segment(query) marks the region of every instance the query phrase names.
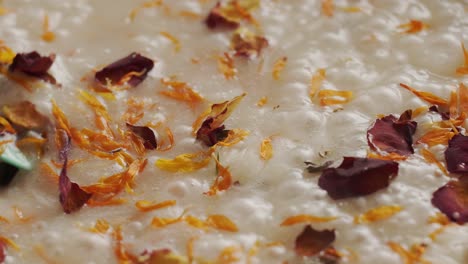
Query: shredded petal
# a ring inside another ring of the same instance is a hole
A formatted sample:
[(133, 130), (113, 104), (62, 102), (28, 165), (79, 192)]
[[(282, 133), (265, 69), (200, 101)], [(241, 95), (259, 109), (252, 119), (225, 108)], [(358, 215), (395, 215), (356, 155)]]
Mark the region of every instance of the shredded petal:
[(161, 31), (160, 34), (164, 37), (170, 41), (171, 41), (174, 46), (174, 50), (176, 53), (180, 51), (181, 47), (180, 41), (174, 36), (168, 32), (164, 31)]
[(161, 83), (167, 87), (173, 88), (171, 90), (161, 91), (160, 94), (179, 101), (186, 103), (193, 109), (203, 102), (204, 98), (190, 87), (187, 83), (178, 81), (173, 77), (168, 79), (164, 78), (161, 79)]
[(132, 9), (129, 15), (130, 20), (132, 23), (135, 19), (138, 13), (143, 9), (151, 8), (154, 7), (158, 7), (162, 5), (163, 4), (163, 0), (152, 0), (154, 1), (149, 1), (145, 2), (139, 6)]
[(182, 154), (178, 156), (171, 160), (169, 159), (161, 159), (157, 160), (155, 164), (159, 169), (171, 172), (183, 172), (185, 173), (195, 171), (203, 168), (207, 166), (211, 159), (211, 150), (207, 152), (190, 153)]
[(318, 98), (320, 99), (320, 103), (322, 106), (326, 106), (338, 104), (344, 104), (350, 102), (354, 97), (353, 92), (344, 90), (343, 91), (329, 90), (320, 90), (318, 93)]
[(143, 212), (147, 212), (164, 208), (176, 205), (176, 201), (174, 200), (169, 200), (158, 203), (151, 202), (151, 201), (144, 200), (140, 200), (136, 202), (135, 205), (139, 210)]
[(238, 229), (235, 223), (233, 223), (230, 219), (223, 215), (209, 215), (206, 221), (207, 225), (216, 229), (232, 232), (236, 232), (239, 230)]
[(49, 23), (49, 18), (47, 14), (44, 16), (43, 29), (43, 33), (41, 37), (44, 41), (49, 42), (51, 42), (55, 40), (55, 35), (51, 30), (50, 32)]
[(284, 69), (286, 66), (288, 58), (286, 57), (282, 57), (278, 59), (277, 59), (274, 64), (273, 66), (272, 75), (274, 80), (280, 80), (281, 73)]
[(399, 255), (404, 262), (406, 264), (428, 264), (432, 263), (428, 261), (423, 259), (422, 256), (424, 253), (427, 246), (424, 244), (417, 245), (413, 245), (409, 250), (404, 249), (402, 246), (395, 242), (389, 241), (387, 244), (393, 251)]
[(450, 130), (452, 129), (447, 129), (435, 127), (422, 136), (418, 141), (417, 139), (417, 143), (421, 143), (426, 144), (430, 147), (440, 144), (444, 145), (448, 145), (448, 141), (456, 134)]
[(237, 74), (237, 70), (234, 65), (234, 61), (232, 57), (227, 53), (226, 52), (222, 55), (217, 57), (218, 68), (219, 72), (223, 74), (227, 80), (233, 79), (236, 75)]
[(448, 177), (449, 173), (443, 164), (436, 158), (434, 154), (427, 149), (421, 149), (421, 153), (426, 161), (426, 162), (434, 164), (446, 175), (447, 175)]
[(425, 29), (426, 29), (430, 26), (429, 25), (421, 21), (417, 20), (411, 20), (408, 23), (399, 25), (398, 28), (403, 30), (403, 33), (412, 34), (418, 33)]
[(271, 159), (273, 155), (272, 137), (267, 137), (261, 142), (260, 149), (260, 158), (266, 161)]
[(422, 100), (423, 100), (431, 104), (439, 105), (444, 106), (448, 104), (448, 102), (444, 99), (437, 96), (431, 93), (423, 91), (419, 91), (405, 84), (401, 83), (400, 82), (400, 86), (406, 89), (411, 92)]
[(468, 52), (464, 45), (464, 43), (461, 43), (462, 50), (464, 59), (464, 65), (459, 67), (456, 69), (456, 73), (459, 74), (465, 75), (468, 74)]
[(333, 0), (322, 0), (322, 13), (323, 15), (328, 17), (332, 17), (334, 12), (334, 8), (335, 8)]
[(89, 231), (95, 233), (105, 234), (110, 228), (110, 224), (104, 219), (97, 219), (95, 224), (94, 227), (90, 228)]
[(389, 218), (393, 216), (399, 212), (403, 209), (401, 206), (393, 205), (389, 205), (391, 206), (380, 206), (372, 209), (363, 214), (356, 216), (355, 215), (354, 222), (356, 224), (363, 224), (375, 222), (388, 219)]
[(217, 176), (209, 191), (205, 192), (206, 195), (211, 196), (215, 195), (220, 191), (224, 191), (230, 188), (232, 184), (232, 176), (230, 172), (228, 167), (226, 167), (222, 166), (218, 159), (213, 155), (213, 159), (216, 161)]
[(311, 79), (310, 85), (310, 89), (309, 94), (311, 100), (312, 100), (320, 89), (326, 77), (326, 70), (324, 69), (318, 69)]
[(339, 218), (337, 217), (320, 217), (312, 215), (302, 214), (301, 215), (297, 215), (289, 217), (283, 221), (280, 225), (281, 226), (289, 226), (302, 223), (320, 223), (333, 221)]

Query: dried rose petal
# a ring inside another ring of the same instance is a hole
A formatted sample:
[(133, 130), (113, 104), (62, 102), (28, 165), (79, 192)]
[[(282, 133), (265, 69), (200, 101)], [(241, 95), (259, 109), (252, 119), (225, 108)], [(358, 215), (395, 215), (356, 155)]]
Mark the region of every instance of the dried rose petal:
[(252, 33), (252, 32), (245, 28), (239, 28), (233, 35), (231, 39), (231, 45), (232, 49), (236, 51), (235, 56), (241, 56), (249, 58), (249, 57), (256, 56), (260, 55), (262, 50), (268, 46), (268, 42), (265, 37), (256, 35)]
[(468, 173), (468, 136), (463, 135), (459, 134), (452, 137), (448, 142), (448, 147), (445, 152), (445, 157), (447, 165), (447, 170), (452, 173)]
[(100, 84), (105, 85), (123, 85), (126, 81), (130, 86), (135, 87), (146, 79), (148, 73), (154, 66), (154, 62), (150, 59), (139, 54), (134, 52), (124, 58), (118, 60), (112, 63), (96, 73), (95, 78)]
[(406, 111), (399, 119), (392, 115), (386, 116), (377, 120), (371, 128), (367, 132), (368, 145), (374, 150), (387, 152), (388, 153), (395, 153), (406, 156), (415, 152), (412, 146), (413, 141), (412, 136), (415, 132), (417, 126), (417, 122), (411, 120), (411, 112)]
[(433, 193), (432, 204), (436, 207), (443, 213), (451, 220), (460, 224), (468, 223), (468, 176), (462, 176), (458, 181), (454, 180), (449, 181), (446, 185), (443, 186)]
[(218, 2), (215, 7), (212, 8), (208, 16), (205, 21), (206, 25), (211, 29), (220, 28), (234, 29), (238, 27), (239, 27), (240, 23), (238, 21), (231, 19), (227, 16), (223, 14), (221, 4), (222, 3)]
[(224, 125), (221, 126), (214, 129), (210, 127), (214, 120), (213, 118), (207, 118), (202, 124), (200, 128), (197, 132), (197, 134), (196, 139), (204, 143), (208, 146), (210, 147), (214, 145), (218, 142), (222, 141), (227, 138), (228, 135), (230, 130), (226, 130)]
[(58, 138), (63, 141), (60, 145), (62, 147), (59, 151), (59, 157), (63, 162), (63, 166), (59, 178), (59, 199), (65, 213), (69, 214), (79, 209), (91, 198), (92, 194), (88, 193), (81, 189), (79, 185), (71, 181), (67, 174), (68, 153), (70, 149), (71, 145), (70, 139), (64, 130), (59, 129), (56, 133), (60, 133)]
[(5, 261), (6, 255), (6, 245), (1, 239), (0, 242), (0, 263), (3, 263)]
[(29, 76), (41, 79), (47, 82), (54, 84), (57, 82), (54, 77), (48, 73), (48, 71), (52, 65), (55, 59), (55, 53), (48, 56), (41, 56), (38, 52), (34, 51), (29, 53), (18, 53), (14, 58), (12, 63), (9, 67), (10, 72), (20, 72)]
[(7, 163), (1, 162), (0, 165), (0, 186), (7, 186), (13, 179), (18, 171), (18, 168)]
[(390, 182), (397, 176), (399, 167), (397, 162), (391, 161), (367, 158), (345, 157), (340, 166), (336, 168), (328, 168), (323, 171), (318, 182), (319, 187), (325, 190), (332, 199), (342, 199), (352, 197), (357, 197), (371, 194), (389, 186)]
[(297, 255), (306, 257), (313, 256), (319, 253), (327, 248), (334, 242), (335, 238), (335, 230), (328, 230), (318, 231), (314, 229), (308, 224), (301, 233), (296, 239), (295, 244), (295, 251)]
[(428, 109), (428, 110), (432, 112), (434, 112), (440, 114), (440, 115), (443, 121), (444, 120), (449, 120), (450, 118), (450, 113), (448, 112), (444, 112), (440, 110), (438, 106), (434, 105), (432, 106)]
[(151, 128), (144, 126), (135, 126), (127, 123), (127, 128), (128, 128), (137, 136), (143, 140), (144, 147), (149, 150), (153, 150), (157, 148), (157, 139), (154, 132)]
[(79, 185), (75, 183), (70, 181), (69, 177), (67, 175), (67, 159), (65, 159), (60, 175), (59, 180), (59, 186), (60, 196), (59, 196), (61, 204), (65, 213), (69, 214), (80, 209), (87, 201), (91, 198), (92, 194), (88, 193), (81, 189)]

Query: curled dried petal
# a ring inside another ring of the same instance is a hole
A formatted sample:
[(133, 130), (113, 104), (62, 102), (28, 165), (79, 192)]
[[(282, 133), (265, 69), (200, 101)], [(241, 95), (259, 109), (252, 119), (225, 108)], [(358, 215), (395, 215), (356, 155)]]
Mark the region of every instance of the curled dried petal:
[(267, 47), (268, 47), (268, 43), (267, 39), (262, 36), (256, 35), (250, 31), (246, 28), (240, 28), (235, 31), (231, 39), (231, 48), (236, 52), (235, 55), (238, 56), (243, 56), (248, 58), (260, 55), (262, 50)]
[(138, 85), (145, 80), (149, 71), (151, 71), (154, 66), (154, 62), (150, 59), (139, 54), (134, 52), (127, 56), (112, 63), (96, 73), (94, 78), (102, 85), (107, 86), (122, 85), (126, 83), (133, 87)]
[(155, 133), (151, 128), (144, 126), (135, 126), (128, 123), (126, 125), (132, 132), (132, 133), (143, 140), (143, 144), (145, 148), (149, 150), (153, 150), (157, 148), (158, 147), (157, 143), (157, 139)]
[(56, 55), (52, 54), (46, 57), (47, 56), (41, 56), (38, 52), (34, 51), (29, 53), (18, 53), (14, 58), (12, 63), (9, 67), (10, 72), (20, 72), (26, 75), (43, 80), (50, 83), (55, 84), (56, 82), (55, 78), (47, 72), (53, 64)]
[(357, 197), (371, 194), (389, 186), (390, 182), (397, 176), (399, 167), (397, 162), (391, 161), (365, 158), (345, 157), (340, 166), (336, 168), (328, 168), (323, 171), (318, 183), (320, 188), (324, 189), (333, 200), (342, 199), (352, 197)]
[(400, 84), (401, 87), (406, 89), (411, 92), (422, 100), (423, 100), (431, 104), (439, 105), (444, 106), (448, 104), (447, 100), (446, 100), (435, 95), (429, 92), (421, 91), (419, 91), (405, 84), (401, 83)]
[(299, 235), (296, 239), (294, 248), (297, 255), (302, 256), (308, 257), (313, 256), (319, 253), (329, 247), (335, 240), (335, 230), (328, 230), (318, 231), (314, 229), (308, 224), (304, 229)]
[(67, 159), (65, 159), (60, 175), (59, 179), (60, 201), (62, 206), (65, 213), (69, 214), (80, 209), (91, 197), (91, 194), (86, 192), (82, 189), (80, 187), (77, 183), (71, 182), (67, 174)]
[(398, 120), (392, 114), (379, 119), (373, 125), (367, 132), (368, 143), (371, 148), (380, 152), (395, 153), (400, 155), (407, 156), (415, 152), (412, 146), (413, 141), (412, 137), (416, 130), (418, 124), (414, 121), (408, 120)]

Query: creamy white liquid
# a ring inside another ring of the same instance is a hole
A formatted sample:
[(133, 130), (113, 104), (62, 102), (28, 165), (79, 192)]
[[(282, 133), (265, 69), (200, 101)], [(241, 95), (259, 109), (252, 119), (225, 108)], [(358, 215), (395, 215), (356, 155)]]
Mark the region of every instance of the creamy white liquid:
[[(0, 235), (11, 238), (22, 250), (8, 249), (6, 263), (43, 263), (33, 248), (39, 244), (55, 263), (116, 263), (111, 234), (94, 234), (85, 230), (102, 218), (113, 224), (122, 224), (125, 246), (134, 253), (167, 247), (180, 255), (186, 255), (186, 243), (193, 236), (199, 237), (194, 244), (194, 254), (213, 261), (226, 246), (235, 246), (245, 249), (238, 263), (245, 263), (247, 252), (257, 241), (264, 243), (279, 241), (285, 246), (261, 248), (251, 263), (302, 263), (293, 250), (295, 237), (302, 231), (304, 224), (285, 227), (278, 226), (287, 217), (300, 214), (340, 217), (335, 221), (312, 225), (317, 229), (336, 229), (335, 249), (347, 254), (349, 248), (360, 257), (355, 263), (372, 264), (404, 263), (402, 259), (386, 245), (389, 240), (408, 248), (415, 243), (428, 244), (424, 258), (436, 264), (468, 264), (468, 227), (455, 225), (447, 228), (433, 242), (428, 235), (440, 226), (426, 221), (439, 211), (430, 202), (433, 192), (447, 181), (435, 165), (429, 165), (417, 154), (400, 164), (399, 175), (388, 188), (366, 197), (334, 201), (316, 185), (318, 177), (305, 171), (304, 161), (322, 162), (319, 152), (328, 152), (327, 159), (339, 161), (343, 156), (366, 156), (367, 150), (366, 131), (379, 114), (395, 114), (427, 104), (397, 85), (401, 82), (446, 98), (467, 77), (455, 76), (455, 69), (464, 63), (460, 43), (468, 44), (467, 1), (412, 0), (408, 1), (362, 0), (335, 1), (337, 7), (332, 18), (321, 16), (321, 1), (305, 0), (283, 1), (262, 1), (261, 7), (253, 13), (270, 44), (262, 53), (263, 69), (258, 73), (260, 59), (236, 59), (237, 77), (227, 81), (218, 70), (214, 56), (229, 50), (231, 32), (209, 31), (202, 21), (217, 1), (167, 0), (171, 15), (160, 8), (143, 9), (132, 23), (128, 18), (130, 10), (145, 1), (113, 0), (4, 0), (2, 6), (13, 11), (0, 17), (0, 39), (17, 52), (38, 51), (42, 54), (57, 53), (57, 58), (51, 71), (63, 88), (46, 85), (30, 93), (2, 76), (0, 80), (0, 105), (28, 99), (50, 118), (50, 99), (54, 98), (75, 128), (90, 127), (94, 119), (92, 111), (77, 99), (78, 89), (88, 89), (80, 79), (94, 68), (106, 65), (135, 51), (155, 60), (155, 67), (144, 82), (136, 88), (119, 93), (115, 102), (103, 100), (115, 121), (120, 122), (129, 97), (145, 98), (148, 105), (156, 104), (155, 110), (147, 111), (140, 123), (163, 121), (174, 131), (176, 146), (168, 152), (148, 151), (148, 166), (136, 179), (135, 194), (121, 194), (129, 203), (119, 206), (84, 208), (70, 215), (64, 215), (58, 199), (58, 187), (50, 184), (37, 170), (17, 175), (8, 188), (0, 190), (0, 215), (11, 221), (0, 225)], [(160, 170), (154, 164), (158, 158), (172, 158), (183, 153), (193, 153), (204, 148), (191, 136), (192, 123), (200, 113), (192, 111), (187, 105), (161, 96), (158, 92), (166, 89), (160, 83), (160, 78), (177, 75), (178, 80), (187, 82), (210, 103), (223, 102), (246, 91), (247, 95), (226, 123), (227, 128), (243, 128), (251, 133), (242, 143), (219, 150), (221, 164), (229, 166), (233, 179), (241, 184), (211, 198), (204, 194), (215, 179), (215, 163), (193, 173), (173, 173)], [(158, 230), (150, 226), (152, 217), (177, 217), (185, 210), (202, 219), (211, 214), (224, 214), (239, 227), (239, 232), (203, 231), (181, 222)], [(98, 159), (78, 149), (73, 149), (71, 159), (89, 158), (69, 169), (70, 179), (86, 186), (122, 169), (113, 162)], [(327, 74), (323, 89), (352, 90), (356, 98), (335, 113), (335, 107), (323, 107), (309, 100), (309, 80), (318, 68), (326, 68)], [(400, 205), (404, 210), (389, 219), (369, 224), (354, 225), (353, 217), (381, 205)], [(177, 200), (177, 206), (140, 214), (133, 204), (142, 199), (154, 201)], [(429, 24), (430, 28), (416, 34), (403, 34), (397, 26), (415, 18)], [(275, 134), (273, 159), (262, 161), (259, 154), (261, 140)], [(41, 40), (43, 18), (46, 13), (50, 19), (50, 28), (57, 36), (51, 44)], [(287, 55), (288, 61), (279, 81), (273, 79), (271, 73), (274, 61)], [(175, 54), (173, 44), (161, 35), (165, 30), (179, 39), (182, 49)], [(14, 219), (14, 205), (33, 219), (26, 224)], [(178, 16), (178, 11), (190, 11), (202, 15), (199, 20)], [(359, 6), (363, 12), (347, 13), (338, 7)], [(255, 104), (263, 96), (268, 96), (268, 103), (260, 108)], [(444, 147), (436, 147), (431, 150), (442, 159)], [(56, 153), (50, 150), (43, 159), (55, 159)], [(199, 58), (200, 64), (192, 64), (191, 58)], [(426, 115), (420, 122), (431, 122)]]

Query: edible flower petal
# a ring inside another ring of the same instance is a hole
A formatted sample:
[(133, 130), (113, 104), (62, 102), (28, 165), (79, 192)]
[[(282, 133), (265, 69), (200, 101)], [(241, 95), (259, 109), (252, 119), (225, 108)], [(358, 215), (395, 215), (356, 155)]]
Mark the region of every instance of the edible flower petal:
[[(413, 142), (412, 137), (416, 130), (417, 126), (417, 122), (409, 120), (405, 120), (397, 119), (393, 114), (376, 120), (374, 124), (367, 132), (367, 138), (369, 146), (374, 150), (381, 152), (394, 153), (401, 155), (407, 156), (415, 152), (412, 146)], [(411, 120), (411, 110), (409, 110), (409, 115)]]
[(127, 56), (112, 63), (96, 73), (95, 78), (101, 85), (106, 86), (116, 86), (122, 85), (126, 83), (131, 86), (134, 87), (138, 85), (145, 80), (149, 71), (151, 71), (154, 66), (154, 62), (150, 59), (139, 54), (134, 52)]
[(456, 180), (452, 180), (443, 186), (433, 193), (432, 204), (448, 217), (451, 221), (456, 222), (459, 224), (463, 224), (468, 223), (468, 176), (463, 176)]
[(143, 140), (143, 144), (145, 148), (149, 150), (153, 150), (157, 148), (157, 139), (155, 133), (151, 128), (144, 126), (135, 126), (128, 123), (126, 125), (132, 132), (135, 135)]
[(295, 241), (295, 246), (294, 248), (297, 255), (307, 257), (313, 256), (319, 253), (329, 247), (335, 240), (335, 230), (327, 230), (319, 231), (314, 229), (308, 224), (304, 229), (298, 236)]
[(55, 53), (48, 56), (41, 56), (38, 52), (34, 51), (27, 53), (18, 53), (14, 58), (10, 66), (9, 67), (9, 71), (14, 72), (20, 72), (28, 76), (41, 79), (42, 80), (53, 84), (57, 83), (54, 77), (48, 73), (48, 71), (52, 65), (55, 59)]
[(42, 130), (46, 128), (49, 123), (48, 118), (40, 113), (36, 108), (34, 104), (28, 101), (24, 101), (17, 103), (3, 106), (3, 112), (6, 118), (11, 121), (14, 125), (19, 126), (23, 128), (31, 130), (31, 129)]
[(328, 168), (323, 171), (318, 183), (319, 187), (325, 190), (331, 198), (335, 200), (353, 197), (365, 196), (376, 192), (389, 186), (390, 182), (397, 176), (399, 165), (393, 161), (366, 158), (348, 157), (344, 157), (344, 159), (338, 168)]
[(361, 215), (356, 216), (354, 219), (354, 223), (358, 224), (369, 223), (370, 223), (387, 219), (391, 217), (399, 212), (403, 209), (401, 206), (394, 205), (391, 205), (387, 206), (380, 206), (372, 209)]
[(268, 43), (267, 39), (262, 36), (256, 35), (246, 28), (242, 27), (235, 31), (231, 39), (231, 48), (236, 52), (235, 55), (250, 58), (255, 56), (259, 56), (264, 48), (268, 47)]
[(450, 139), (448, 143), (448, 147), (445, 151), (445, 158), (447, 166), (447, 170), (452, 173), (468, 173), (468, 136), (463, 135), (459, 134), (454, 136)]
[(338, 219), (338, 217), (320, 217), (312, 215), (302, 214), (301, 215), (297, 215), (289, 217), (283, 221), (280, 225), (281, 226), (289, 226), (301, 223), (320, 223), (332, 221)]

